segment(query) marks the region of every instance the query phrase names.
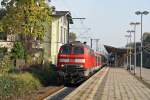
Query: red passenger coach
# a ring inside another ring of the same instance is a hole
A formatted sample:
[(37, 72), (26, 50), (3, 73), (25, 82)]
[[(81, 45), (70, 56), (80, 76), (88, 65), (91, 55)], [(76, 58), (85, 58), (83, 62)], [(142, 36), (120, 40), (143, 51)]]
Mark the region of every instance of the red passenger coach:
[(66, 83), (77, 83), (83, 80), (87, 77), (94, 73), (97, 70), (101, 68), (103, 63), (102, 62), (102, 54), (98, 53), (99, 52), (94, 52), (94, 50), (92, 49), (87, 45), (78, 41), (74, 42), (61, 46), (58, 56), (58, 61), (57, 66), (59, 70), (59, 72), (58, 70), (60, 76), (64, 81)]

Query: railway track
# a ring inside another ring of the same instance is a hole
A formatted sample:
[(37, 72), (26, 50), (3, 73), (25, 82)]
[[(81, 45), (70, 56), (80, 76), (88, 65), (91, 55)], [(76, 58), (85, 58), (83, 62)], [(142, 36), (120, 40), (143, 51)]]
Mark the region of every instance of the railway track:
[[(92, 78), (89, 79), (81, 84), (80, 86), (79, 84), (75, 86), (65, 87), (50, 95), (43, 100), (61, 100), (68, 96), (69, 95), (73, 92), (75, 92), (73, 91), (77, 88), (78, 89), (82, 87), (82, 85), (86, 84), (84, 83), (86, 82), (87, 85), (87, 83), (92, 83), (90, 85), (88, 84), (87, 87), (88, 88), (93, 86), (97, 84), (93, 84), (93, 82), (96, 82), (96, 80), (94, 81), (90, 79)], [(101, 72), (94, 73), (96, 74), (92, 76), (96, 76), (95, 75), (97, 76), (98, 75), (102, 76), (99, 74), (103, 74), (101, 73), (106, 69), (108, 68), (103, 68), (99, 71)], [(79, 89), (82, 90), (84, 89)]]

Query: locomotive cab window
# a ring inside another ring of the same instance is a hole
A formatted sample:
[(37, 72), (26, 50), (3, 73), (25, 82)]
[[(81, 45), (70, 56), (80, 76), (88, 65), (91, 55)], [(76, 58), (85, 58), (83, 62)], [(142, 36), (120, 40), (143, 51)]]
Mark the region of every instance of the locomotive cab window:
[(73, 53), (76, 54), (84, 54), (84, 48), (80, 47), (74, 47)]
[(72, 47), (66, 46), (64, 47), (60, 50), (60, 54), (71, 54), (71, 48)]

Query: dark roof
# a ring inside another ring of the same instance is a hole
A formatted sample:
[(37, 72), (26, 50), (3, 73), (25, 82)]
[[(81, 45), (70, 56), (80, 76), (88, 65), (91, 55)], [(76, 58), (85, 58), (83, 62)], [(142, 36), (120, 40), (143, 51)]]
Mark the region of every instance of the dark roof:
[(56, 11), (51, 15), (55, 17), (67, 16), (67, 17), (69, 20), (70, 24), (73, 24), (73, 22), (71, 14), (69, 11)]
[(108, 53), (114, 53), (121, 54), (125, 54), (127, 51), (127, 49), (123, 48), (118, 48), (106, 45), (104, 45), (104, 46)]
[(73, 41), (75, 42), (71, 42), (63, 45), (64, 46), (69, 46), (67, 45), (72, 46), (80, 46), (85, 47), (89, 49), (91, 49), (90, 46), (87, 45), (79, 41)]

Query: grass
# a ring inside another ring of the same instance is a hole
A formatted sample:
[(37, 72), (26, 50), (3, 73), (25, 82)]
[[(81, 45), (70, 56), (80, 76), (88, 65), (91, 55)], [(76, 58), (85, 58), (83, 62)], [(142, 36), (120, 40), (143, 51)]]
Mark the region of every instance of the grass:
[(9, 73), (1, 74), (0, 77), (0, 100), (14, 100), (19, 99), (26, 96), (32, 92), (44, 86), (47, 86), (51, 84), (55, 84), (56, 82), (56, 77), (57, 77), (55, 72), (54, 72), (52, 67), (48, 64), (47, 65), (41, 66), (36, 66), (32, 67), (29, 69), (25, 71), (19, 72), (14, 72), (16, 71)]
[(8, 100), (13, 98), (16, 99), (20, 97), (22, 97), (26, 94), (32, 92), (32, 90), (39, 89), (37, 88), (41, 87), (41, 84), (35, 77), (34, 78), (32, 74), (25, 72), (27, 73), (13, 74), (5, 74), (1, 76), (0, 77), (0, 99), (3, 100)]

